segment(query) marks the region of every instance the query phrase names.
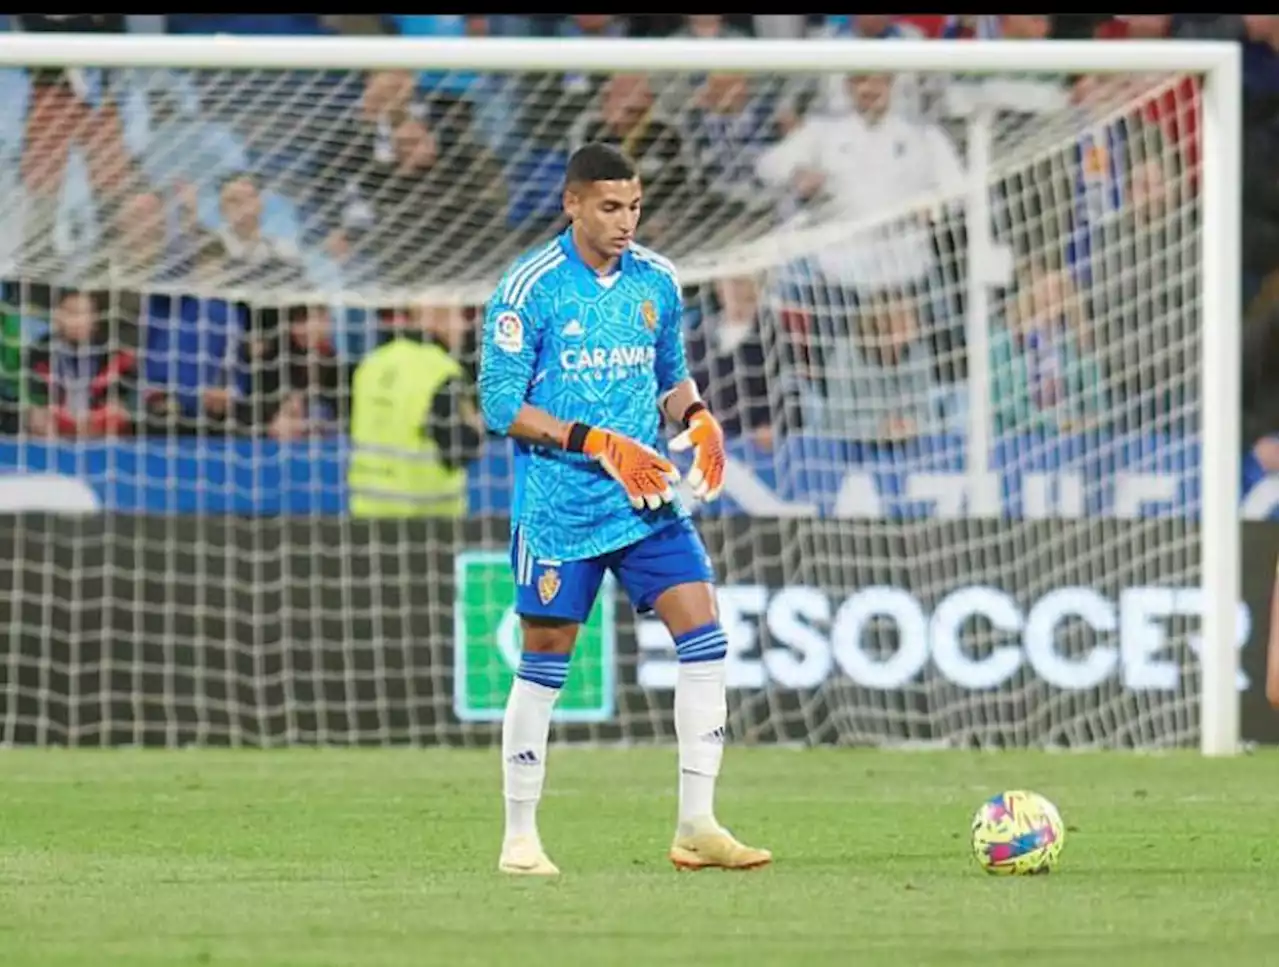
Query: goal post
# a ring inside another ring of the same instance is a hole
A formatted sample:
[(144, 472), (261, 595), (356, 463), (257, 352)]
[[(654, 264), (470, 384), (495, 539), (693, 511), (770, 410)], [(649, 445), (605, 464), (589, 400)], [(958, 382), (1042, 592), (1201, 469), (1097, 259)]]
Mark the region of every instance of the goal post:
[[(1038, 708), (1054, 707), (1088, 721), (1079, 728), (1050, 729), (1054, 741), (1108, 744), (1116, 731), (1127, 744), (1183, 743), (1192, 734), (1205, 755), (1232, 755), (1240, 745), (1239, 695), (1237, 690), (1240, 599), (1239, 472), (1241, 66), (1238, 46), (1230, 43), (1159, 42), (725, 40), (556, 40), (495, 38), (484, 40), (350, 37), (70, 36), (49, 34), (0, 34), (0, 68), (114, 68), (213, 72), (236, 83), (274, 72), (312, 73), (400, 69), (485, 75), (642, 73), (684, 80), (695, 72), (739, 73), (772, 79), (778, 93), (789, 79), (856, 72), (956, 77), (1150, 76), (1134, 95), (1116, 94), (1090, 123), (1129, 125), (1151, 91), (1163, 91), (1169, 77), (1195, 78), (1199, 132), (1181, 136), (1199, 141), (1194, 177), (1197, 197), (1180, 200), (1177, 215), (1197, 248), (1179, 264), (1187, 276), (1187, 302), (1196, 307), (1175, 325), (1159, 330), (1146, 315), (1134, 316), (1159, 353), (1158, 331), (1166, 331), (1193, 364), (1200, 384), (1178, 418), (1192, 424), (1199, 479), (1187, 503), (1197, 510), (1198, 530), (1193, 536), (1172, 525), (1155, 525), (1131, 539), (1111, 536), (1117, 555), (1161, 554), (1146, 541), (1174, 540), (1196, 558), (1178, 566), (1194, 574), (1199, 590), (1199, 694), (1183, 696), (1195, 708), (1149, 708), (1121, 687), (1100, 700), (1106, 708), (1078, 711), (1073, 699), (1042, 696), (1038, 686), (1019, 682), (1016, 693), (994, 695), (994, 684), (976, 684), (957, 700), (953, 682), (929, 680), (900, 702), (878, 678), (895, 658), (868, 659), (859, 646), (823, 660), (846, 671), (858, 666), (865, 676), (844, 694), (845, 683), (815, 688), (827, 709), (823, 727), (811, 730), (838, 740), (870, 741), (913, 738), (922, 716), (929, 740), (1014, 744), (1042, 740), (1040, 732), (1016, 719), (1035, 696)], [(1075, 150), (1078, 120), (1070, 105), (1048, 115), (1043, 128), (1007, 129), (980, 97), (959, 116), (963, 142), (962, 181), (856, 219), (829, 214), (804, 224), (766, 225), (742, 207), (690, 216), (687, 247), (672, 252), (690, 296), (692, 311), (709, 313), (716, 285), (749, 273), (768, 280), (771, 290), (781, 293), (772, 306), (778, 317), (804, 317), (804, 326), (847, 328), (825, 337), (807, 328), (809, 344), (836, 359), (856, 311), (843, 306), (848, 287), (797, 277), (791, 263), (866, 243), (867, 238), (898, 240), (917, 228), (919, 211), (929, 208), (942, 214), (934, 227), (958, 236), (963, 221), (966, 241), (943, 251), (941, 272), (920, 291), (912, 281), (913, 299), (964, 307), (958, 348), (941, 351), (943, 364), (965, 374), (958, 381), (966, 385), (963, 411), (956, 417), (961, 444), (940, 456), (961, 459), (966, 477), (959, 517), (1001, 518), (1003, 513), (999, 493), (991, 496), (997, 459), (993, 319), (1010, 296), (999, 296), (1019, 270), (1006, 234), (1023, 235), (1030, 225), (1051, 240), (1028, 243), (1033, 262), (1045, 249), (1069, 247), (1073, 230), (1066, 204), (1048, 197), (1030, 207), (1037, 171), (1048, 170), (1061, 179)], [(273, 536), (243, 537), (252, 522), (230, 525), (249, 549), (252, 566), (246, 572), (243, 561), (227, 560), (228, 586), (253, 584), (262, 571), (313, 603), (318, 612), (312, 619), (295, 613), (272, 631), (253, 635), (253, 645), (274, 648), (294, 624), (313, 621), (315, 664), (302, 671), (286, 645), (268, 654), (234, 653), (220, 671), (217, 694), (200, 691), (183, 715), (201, 719), (202, 735), (235, 742), (254, 732), (235, 724), (238, 701), (255, 709), (249, 719), (287, 721), (286, 741), (300, 735), (321, 740), (479, 741), (486, 733), (467, 723), (493, 719), (494, 707), (435, 707), (461, 693), (460, 677), (447, 688), (440, 668), (412, 670), (414, 662), (433, 665), (448, 659), (449, 644), (435, 641), (416, 654), (407, 643), (396, 658), (375, 648), (355, 659), (342, 654), (341, 635), (357, 624), (381, 628), (385, 619), (380, 612), (398, 610), (396, 630), (374, 633), (405, 638), (418, 629), (413, 608), (379, 585), (395, 578), (408, 580), (409, 568), (399, 569), (415, 553), (408, 549), (390, 551), (398, 566), (380, 565), (377, 557), (356, 567), (338, 567), (342, 582), (362, 580), (367, 586), (330, 588), (288, 543), (296, 537), (305, 548), (306, 525), (268, 524)], [(1020, 599), (1008, 607), (1020, 608), (1043, 589), (1035, 575), (1022, 575), (1025, 586), (1012, 596), (999, 589), (1000, 553), (987, 550), (1004, 542), (1029, 560), (1036, 556), (1036, 532), (989, 536), (985, 524), (905, 525), (901, 530), (871, 534), (846, 519), (826, 529), (808, 518), (804, 501), (788, 502), (787, 489), (814, 475), (838, 475), (841, 468), (824, 452), (774, 446), (770, 494), (759, 499), (779, 521), (776, 532), (761, 536), (709, 514), (707, 525), (717, 562), (726, 561), (744, 601), (787, 569), (804, 573), (808, 585), (792, 596), (809, 620), (833, 628), (858, 609), (805, 596), (825, 588), (835, 597), (869, 583), (885, 593), (866, 607), (881, 617), (901, 604), (888, 578), (898, 567), (912, 571), (914, 579), (929, 585), (930, 606), (937, 604), (925, 630), (934, 663), (952, 661), (935, 640), (947, 602), (957, 603), (966, 584)], [(385, 275), (353, 283), (329, 294), (346, 305), (371, 309), (408, 302), (473, 307), (484, 304), (497, 277), (486, 264), (472, 273), (451, 268), (414, 278)], [(65, 641), (50, 639), (54, 665), (29, 674), (19, 667), (29, 658), (11, 655), (0, 693), (9, 690), (4, 721), (42, 715), (39, 696), (32, 698), (24, 689), (53, 687), (49, 682), (67, 674), (76, 680), (77, 636), (85, 632), (78, 617)], [(609, 689), (629, 690), (615, 711), (623, 723), (611, 734), (622, 739), (670, 737), (669, 709), (650, 695), (663, 689), (661, 667), (615, 682), (612, 673), (600, 676)], [(167, 687), (174, 675), (189, 673), (166, 667), (166, 635), (214, 634), (199, 622), (188, 623), (181, 607), (167, 618), (157, 646), (144, 658), (139, 650), (127, 674), (109, 687), (95, 679), (103, 709), (125, 688)], [(745, 697), (734, 710), (738, 731), (757, 737), (805, 737), (810, 712), (805, 700), (778, 700), (771, 692)], [(12, 622), (40, 622), (52, 609), (78, 607), (74, 601), (44, 599), (59, 592), (67, 561), (77, 561), (81, 551), (42, 563), (46, 578), (8, 576), (16, 584)], [(315, 293), (297, 282), (206, 280), (209, 288), (246, 298), (267, 298), (279, 305), (315, 302)], [(280, 677), (327, 675), (352, 684), (347, 710), (327, 707), (322, 697), (303, 700), (289, 686), (275, 698)], [(290, 123), (302, 123), (313, 105), (299, 105), (313, 94), (317, 105), (327, 96), (317, 79), (314, 92), (272, 92), (269, 84), (263, 98), (288, 105), (267, 120), (280, 122), (279, 137)], [(242, 450), (231, 456), (220, 485), (228, 490), (264, 486)], [(1047, 538), (1062, 541), (1062, 558), (1053, 561), (1085, 589), (1092, 576), (1065, 559), (1088, 544), (1089, 534)], [(1114, 296), (1101, 335), (1126, 344), (1129, 296)], [(361, 532), (383, 551), (424, 537), (414, 526)], [(177, 534), (164, 524), (146, 523), (133, 541), (155, 541), (172, 568), (180, 555), (169, 549)], [(419, 716), (412, 706), (415, 673), (441, 677), (432, 683), (429, 711)], [(468, 573), (485, 573), (506, 534), (486, 531), (479, 535), (486, 546)], [(456, 602), (432, 598), (427, 606), (450, 619), (434, 626), (460, 629), (469, 627)], [(124, 560), (160, 560), (143, 547), (100, 556), (101, 547), (83, 553), (120, 568)], [(1136, 573), (1145, 586), (1164, 580), (1154, 568), (1148, 573), (1143, 562), (1108, 559), (1107, 568)], [(235, 595), (203, 607), (222, 609), (215, 617), (222, 634), (233, 635)], [(559, 140), (567, 136), (569, 122), (552, 102), (533, 136), (550, 125)], [(356, 735), (354, 708), (364, 701), (377, 724), (370, 735)], [(742, 504), (751, 501), (758, 474), (743, 474), (736, 486)], [(462, 528), (449, 531), (460, 560), (474, 545)], [(337, 190), (315, 180), (302, 187), (321, 203)], [(947, 563), (939, 558), (972, 548), (974, 573), (963, 574), (967, 561)], [(1151, 258), (1130, 240), (1116, 244), (1119, 258)], [(599, 653), (614, 658), (613, 633), (610, 627), (599, 630)], [(69, 467), (97, 444), (65, 444)], [(659, 649), (650, 632), (637, 631), (637, 654)], [(367, 691), (355, 686), (385, 675), (402, 677), (390, 694), (379, 679)], [(113, 463), (103, 475), (140, 473), (138, 463)], [(1135, 339), (1118, 365), (1137, 371), (1131, 359), (1146, 343)], [(326, 612), (326, 589), (345, 595), (336, 615)], [(965, 701), (967, 720), (951, 727), (952, 702)], [(800, 419), (783, 416), (774, 420), (783, 432), (800, 431)], [(803, 665), (805, 651), (775, 660), (777, 668)], [(30, 548), (21, 521), (7, 546)], [(93, 529), (93, 542), (127, 541), (131, 538)], [(149, 290), (179, 296), (188, 290), (161, 282)], [(483, 480), (481, 492), (502, 490), (510, 480)], [(772, 570), (752, 566), (752, 555), (766, 551)], [(577, 705), (565, 726), (592, 721)], [(1117, 285), (1128, 265), (1100, 270)], [(215, 111), (238, 111), (235, 99), (222, 96)], [(22, 285), (57, 283), (54, 278), (23, 276)], [(912, 455), (921, 468), (932, 468), (935, 454)], [(1144, 376), (1132, 376), (1139, 394), (1152, 392)], [(50, 538), (75, 543), (76, 535), (55, 529)], [(1028, 615), (1004, 623), (1024, 630), (1032, 624)], [(112, 585), (94, 579), (98, 596), (109, 597)], [(876, 562), (861, 571), (845, 555)], [(1000, 627), (1003, 602), (986, 616)], [(144, 624), (140, 601), (119, 604), (138, 611), (137, 624)], [(976, 635), (992, 653), (1000, 651), (984, 632)], [(771, 407), (782, 406), (777, 386), (769, 390)], [(1097, 628), (1118, 626), (1116, 617), (1099, 618)], [(765, 366), (783, 350), (764, 347)], [(590, 724), (571, 734), (600, 737)], [(1133, 725), (1112, 730), (1113, 719), (1133, 719)], [(297, 701), (310, 710), (300, 719), (291, 711)], [(545, 85), (529, 84), (534, 96), (546, 98)], [(856, 497), (847, 482), (836, 500)], [(41, 600), (18, 600), (38, 586)], [(1101, 466), (1107, 473), (1115, 454), (1103, 455)], [(880, 558), (906, 552), (907, 563)], [(303, 486), (338, 486), (310, 478)], [(744, 675), (742, 688), (749, 692), (753, 673)], [(202, 718), (211, 706), (217, 726)], [(757, 609), (771, 608), (771, 599), (760, 598)], [(1039, 453), (1014, 454), (1034, 463)], [(1106, 588), (1104, 595), (1120, 595), (1119, 585)], [(1161, 150), (1171, 154), (1182, 147), (1166, 144)], [(195, 643), (185, 638), (175, 645), (185, 649)], [(721, 310), (725, 295), (714, 296), (714, 304)], [(312, 525), (323, 512), (309, 509)], [(32, 462), (24, 470), (49, 470)], [(271, 139), (270, 126), (257, 137)], [(1092, 575), (1107, 585), (1110, 575)], [(490, 627), (476, 618), (475, 630)], [(440, 196), (442, 211), (452, 199)], [(796, 729), (779, 728), (783, 718)], [(327, 649), (335, 653), (323, 659), (318, 655)]]
[[(1235, 686), (1237, 659), (1231, 646), (1237, 622), (1234, 605), (1240, 589), (1239, 515), (1236, 506), (1238, 482), (1213, 465), (1218, 462), (1234, 467), (1239, 464), (1240, 416), (1240, 270), (1241, 192), (1237, 172), (1241, 171), (1241, 74), (1239, 46), (1231, 45), (1219, 51), (1219, 65), (1205, 72), (1204, 97), (1205, 104), (1204, 203), (1206, 216), (1202, 244), (1206, 298), (1203, 331), (1203, 393), (1206, 401), (1205, 426), (1212, 431), (1202, 434), (1202, 482), (1203, 584), (1206, 612), (1204, 618), (1206, 648), (1201, 699), (1201, 750), (1208, 755), (1233, 755), (1239, 743), (1239, 701)], [(1218, 317), (1225, 323), (1218, 331)]]

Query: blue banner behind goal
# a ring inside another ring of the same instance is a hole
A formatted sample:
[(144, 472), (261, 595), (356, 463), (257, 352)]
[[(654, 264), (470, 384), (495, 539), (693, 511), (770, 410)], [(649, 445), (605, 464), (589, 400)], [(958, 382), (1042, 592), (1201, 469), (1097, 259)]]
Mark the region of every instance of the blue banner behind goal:
[[(731, 465), (722, 503), (704, 513), (777, 517), (833, 517), (900, 520), (977, 517), (1030, 518), (1195, 518), (1198, 513), (1198, 446), (1194, 441), (1150, 434), (1107, 438), (1094, 434), (1083, 437), (1000, 439), (994, 448), (990, 475), (976, 483), (967, 477), (963, 438), (928, 438), (890, 447), (796, 435), (764, 450), (745, 438), (730, 442)], [(127, 513), (339, 516), (346, 513), (346, 441), (326, 438), (285, 446), (268, 441), (144, 438), (114, 442), (66, 442), (0, 441), (0, 510), (56, 510), (69, 492), (92, 509)], [(470, 470), (470, 513), (503, 515), (508, 513), (512, 464), (509, 444), (494, 440)], [(1241, 517), (1276, 520), (1278, 484), (1247, 452), (1241, 465)]]

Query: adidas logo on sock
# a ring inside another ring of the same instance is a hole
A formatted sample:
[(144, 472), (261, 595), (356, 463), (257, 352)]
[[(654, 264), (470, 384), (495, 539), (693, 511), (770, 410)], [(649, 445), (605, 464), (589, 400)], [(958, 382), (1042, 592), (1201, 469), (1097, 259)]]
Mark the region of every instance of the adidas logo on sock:
[(514, 764), (534, 766), (538, 764), (540, 760), (537, 754), (531, 750), (523, 750), (508, 757), (507, 761)]
[(724, 726), (720, 726), (710, 732), (705, 734), (701, 737), (703, 741), (714, 744), (724, 744), (726, 736), (726, 731)]

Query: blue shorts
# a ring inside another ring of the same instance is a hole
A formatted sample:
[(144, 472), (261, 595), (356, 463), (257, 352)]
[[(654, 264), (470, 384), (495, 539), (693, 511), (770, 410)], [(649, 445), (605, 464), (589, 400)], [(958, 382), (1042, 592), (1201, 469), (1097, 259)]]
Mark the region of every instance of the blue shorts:
[(557, 619), (582, 623), (588, 618), (606, 573), (611, 571), (627, 593), (634, 608), (641, 613), (651, 611), (655, 601), (666, 590), (684, 583), (713, 582), (714, 574), (710, 560), (698, 533), (689, 518), (684, 518), (634, 543), (596, 558), (568, 561), (559, 561), (535, 558), (524, 546), (517, 529), (512, 541), (511, 557), (516, 583), (516, 613), (524, 617)]

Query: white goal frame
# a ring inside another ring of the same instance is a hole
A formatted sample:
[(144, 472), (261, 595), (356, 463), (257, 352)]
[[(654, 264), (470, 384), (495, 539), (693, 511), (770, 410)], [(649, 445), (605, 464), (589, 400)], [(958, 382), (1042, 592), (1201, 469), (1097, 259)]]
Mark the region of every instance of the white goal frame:
[[(1239, 745), (1237, 610), (1240, 589), (1239, 536), (1239, 434), (1241, 59), (1238, 44), (1226, 42), (1146, 41), (970, 41), (756, 40), (622, 39), (605, 41), (519, 38), (465, 39), (34, 34), (0, 33), (0, 67), (57, 67), (255, 69), (426, 69), (501, 72), (566, 70), (680, 72), (711, 63), (724, 71), (794, 73), (867, 71), (1008, 74), (1178, 72), (1202, 77), (1202, 312), (1202, 409), (1200, 504), (1201, 585), (1205, 604), (1202, 623), (1200, 720), (1202, 752), (1207, 755), (1234, 755)], [(986, 372), (986, 326), (981, 324), (987, 297), (981, 258), (970, 258), (970, 374)], [(979, 380), (970, 432), (971, 452), (985, 453), (987, 386)], [(985, 191), (969, 190), (968, 205), (986, 207)], [(979, 137), (973, 186), (979, 185), (983, 147)], [(981, 256), (985, 240), (975, 242)]]

